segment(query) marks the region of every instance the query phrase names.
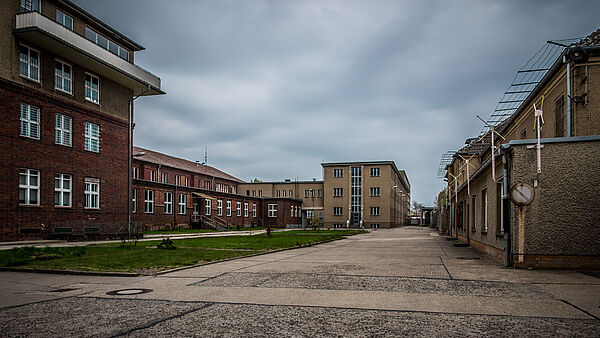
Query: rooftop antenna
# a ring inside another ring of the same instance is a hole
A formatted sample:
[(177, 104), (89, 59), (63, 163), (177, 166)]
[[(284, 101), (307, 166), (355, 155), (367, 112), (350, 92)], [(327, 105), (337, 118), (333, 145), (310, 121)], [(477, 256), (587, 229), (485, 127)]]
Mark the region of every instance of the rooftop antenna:
[[(484, 120), (478, 115), (476, 115), (484, 124), (488, 126), (490, 133), (491, 131), (491, 135), (492, 165), (492, 178), (494, 182), (496, 181), (495, 176), (495, 161), (496, 149), (494, 137), (495, 134), (499, 136), (504, 140), (506, 140), (501, 134), (495, 131), (495, 126), (490, 124)], [(486, 135), (484, 134), (481, 138), (482, 138)]]
[(201, 164), (207, 164), (207, 146), (205, 146), (204, 162)]

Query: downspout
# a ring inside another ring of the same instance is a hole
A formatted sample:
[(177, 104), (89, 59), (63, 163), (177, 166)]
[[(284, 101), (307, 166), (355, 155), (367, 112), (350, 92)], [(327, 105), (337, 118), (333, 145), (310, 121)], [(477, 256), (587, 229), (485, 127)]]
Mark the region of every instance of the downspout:
[(150, 85), (148, 85), (145, 91), (129, 100), (128, 110), (128, 157), (127, 164), (128, 186), (128, 190), (127, 197), (128, 201), (127, 205), (128, 211), (128, 236), (131, 240), (132, 224), (132, 173), (132, 146), (133, 148), (132, 139), (132, 128), (133, 114), (133, 104), (134, 100), (148, 92), (150, 89)]
[(567, 137), (571, 137), (571, 82), (571, 66), (569, 61), (568, 61), (566, 56), (563, 56), (563, 63), (566, 63), (566, 76), (567, 106)]
[(501, 149), (502, 160), (503, 164), (503, 186), (502, 203), (503, 209), (502, 220), (504, 236), (504, 266), (507, 267), (510, 265), (512, 248), (511, 247), (510, 220), (510, 210), (509, 187), (510, 182), (508, 162), (508, 154), (509, 144), (503, 144), (500, 149)]

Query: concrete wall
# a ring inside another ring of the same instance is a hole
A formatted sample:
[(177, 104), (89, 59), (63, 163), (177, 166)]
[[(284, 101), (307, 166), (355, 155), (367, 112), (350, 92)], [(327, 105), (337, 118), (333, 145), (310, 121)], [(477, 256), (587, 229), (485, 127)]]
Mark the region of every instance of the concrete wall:
[[(600, 168), (598, 160), (600, 156), (600, 141), (585, 142), (545, 143), (542, 152), (542, 172), (538, 177), (536, 169), (536, 149), (527, 149), (526, 145), (511, 146), (512, 159), (511, 184), (522, 183), (534, 185), (534, 179), (538, 180), (538, 186), (535, 190), (536, 195), (532, 204), (524, 208), (524, 229), (519, 224), (519, 212), (517, 207), (512, 208), (513, 242), (513, 252), (520, 255), (600, 256)], [(519, 265), (519, 257), (514, 261)], [(527, 258), (523, 259), (527, 264)]]

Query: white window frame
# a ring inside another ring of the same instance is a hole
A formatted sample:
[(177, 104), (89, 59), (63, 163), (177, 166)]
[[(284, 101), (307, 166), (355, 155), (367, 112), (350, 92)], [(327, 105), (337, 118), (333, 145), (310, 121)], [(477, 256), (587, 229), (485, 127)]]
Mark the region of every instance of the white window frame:
[(370, 216), (378, 216), (382, 215), (380, 213), (380, 207), (370, 207)]
[(185, 194), (179, 194), (178, 207), (178, 213), (181, 215), (185, 215), (187, 210), (186, 203), (187, 195)]
[(374, 167), (376, 168), (370, 168), (370, 176), (373, 177), (380, 177), (380, 168), (378, 167)]
[(277, 217), (277, 204), (268, 204), (268, 217), (273, 218)]
[(370, 190), (370, 196), (373, 197), (380, 197), (380, 187), (371, 187)]
[(56, 112), (55, 121), (55, 144), (71, 147), (72, 145), (72, 127), (73, 125), (71, 116), (61, 114)]
[(257, 206), (254, 202), (252, 205), (252, 217), (256, 218), (257, 216)]
[[(40, 54), (39, 50), (30, 47), (26, 45), (20, 44), (19, 47), (19, 72), (21, 77), (34, 81), (39, 83), (41, 74), (40, 71)], [(27, 53), (23, 59), (24, 53), (21, 52), (21, 48), (27, 48)], [(32, 57), (32, 51), (37, 53), (37, 58)], [(26, 73), (22, 72), (22, 66), (26, 67)]]
[(336, 169), (333, 169), (333, 177), (336, 178), (342, 178), (343, 176), (343, 169), (339, 169), (340, 168)]
[(281, 191), (280, 190), (276, 190), (276, 197), (281, 197)]
[(371, 229), (378, 229), (380, 226), (380, 224), (378, 223), (371, 223), (370, 226)]
[(167, 178), (167, 174), (166, 172), (162, 172), (161, 171), (160, 176), (161, 183), (167, 183), (168, 177)]
[(244, 202), (244, 217), (249, 217), (249, 204), (248, 202)]
[[(100, 147), (100, 126), (96, 124), (86, 121), (84, 126), (85, 134), (84, 150), (99, 153)], [(95, 135), (93, 130), (95, 126), (97, 129), (97, 135)], [(96, 145), (96, 147), (93, 146)]]
[(486, 232), (488, 231), (488, 199), (487, 188), (483, 191), (482, 195), (484, 200), (482, 204), (484, 204), (482, 206), (484, 210), (483, 213), (483, 231)]
[(184, 179), (185, 183), (185, 186), (188, 187), (189, 187), (189, 177), (187, 176), (185, 176), (185, 181)]
[(305, 189), (305, 198), (309, 198), (309, 190), (307, 189)]
[(85, 200), (84, 209), (100, 209), (100, 180), (96, 178), (85, 178)]
[(165, 192), (164, 195), (164, 213), (167, 214), (172, 214), (173, 210), (173, 194), (170, 192)]
[(154, 213), (154, 191), (152, 190), (145, 190), (144, 195), (144, 213), (148, 213), (150, 214)]
[(231, 200), (227, 200), (226, 211), (226, 213), (228, 217), (232, 216), (232, 202)]
[(241, 202), (236, 202), (236, 215), (239, 217), (241, 217), (242, 213), (241, 204)]
[(182, 185), (180, 184), (181, 182), (181, 176), (179, 175), (175, 175), (175, 184), (178, 186)]
[[(55, 176), (55, 198), (54, 207), (72, 207), (72, 191), (73, 183), (72, 176), (68, 174), (57, 173)], [(65, 182), (68, 182), (68, 188), (65, 188)], [(57, 196), (58, 198), (58, 204), (57, 201)]]
[(217, 214), (218, 216), (222, 216), (222, 200), (218, 200), (217, 203)]
[(343, 197), (343, 188), (333, 188), (333, 197)]
[[(100, 104), (100, 86), (99, 77), (87, 72), (86, 71), (84, 78), (84, 92), (85, 100), (96, 104)], [(96, 88), (94, 88), (94, 78), (97, 83)], [(94, 99), (94, 93), (96, 93), (96, 97)], [(89, 76), (89, 81), (87, 80)]]
[(315, 197), (315, 190), (314, 189), (310, 189), (310, 193), (312, 199), (313, 198)]
[(293, 198), (293, 190), (289, 190), (289, 192), (288, 196), (291, 198)]
[(132, 213), (136, 213), (137, 211), (137, 188), (132, 188)]
[(322, 198), (323, 196), (323, 191), (322, 189), (318, 189), (317, 192), (317, 197)]
[(343, 207), (333, 207), (333, 216), (343, 216)]
[(132, 174), (134, 179), (138, 179), (139, 177), (139, 168), (137, 167), (133, 167)]
[[(72, 84), (73, 74), (73, 69), (72, 65), (61, 60), (55, 59), (55, 77), (54, 75), (55, 81), (55, 89), (68, 94), (72, 94), (73, 88)], [(70, 69), (68, 75), (69, 76), (65, 76), (65, 67), (67, 67)], [(60, 71), (57, 67), (57, 64), (60, 64)], [(65, 89), (65, 84), (68, 84), (68, 89)]]
[(285, 197), (283, 198), (287, 197), (286, 194), (287, 196), (287, 192), (284, 188), (282, 191), (282, 197)]
[[(20, 7), (22, 12), (34, 11), (41, 12), (41, 0), (29, 0), (29, 6), (27, 6), (27, 4), (28, 0), (21, 0), (21, 5)], [(37, 5), (37, 8), (35, 8), (34, 4)]]
[[(20, 205), (40, 205), (40, 179), (41, 179), (39, 170), (23, 168), (19, 170), (19, 201)], [(37, 178), (37, 184), (31, 184), (31, 183), (33, 177)], [(21, 202), (21, 193), (23, 193), (24, 198), (23, 201), (25, 202)], [(32, 196), (35, 196), (35, 203), (32, 203)], [(22, 178), (25, 178), (22, 183)]]
[[(73, 18), (62, 11), (58, 9), (56, 11), (56, 22), (68, 29), (72, 31), (74, 22)], [(70, 19), (70, 26), (67, 19), (67, 18)], [(62, 20), (60, 20), (59, 13), (62, 17)]]
[(312, 210), (306, 210), (306, 213), (307, 219), (312, 219), (314, 216), (314, 211)]
[(210, 216), (211, 214), (212, 204), (212, 200), (210, 199), (206, 199), (205, 206), (205, 215)]
[[(25, 103), (20, 103), (20, 136), (26, 137), (34, 139), (40, 139), (41, 119), (40, 108), (35, 106), (30, 105)], [(35, 129), (35, 133), (31, 132)]]
[(294, 217), (294, 206), (290, 206), (290, 217)]

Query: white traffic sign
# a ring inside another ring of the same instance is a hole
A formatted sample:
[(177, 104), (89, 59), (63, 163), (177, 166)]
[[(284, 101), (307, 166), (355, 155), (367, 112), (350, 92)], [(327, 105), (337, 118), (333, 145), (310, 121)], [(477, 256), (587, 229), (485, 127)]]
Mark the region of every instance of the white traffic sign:
[(524, 183), (517, 183), (511, 188), (509, 194), (511, 199), (513, 203), (519, 206), (523, 206), (531, 204), (535, 196), (534, 188), (529, 185)]

